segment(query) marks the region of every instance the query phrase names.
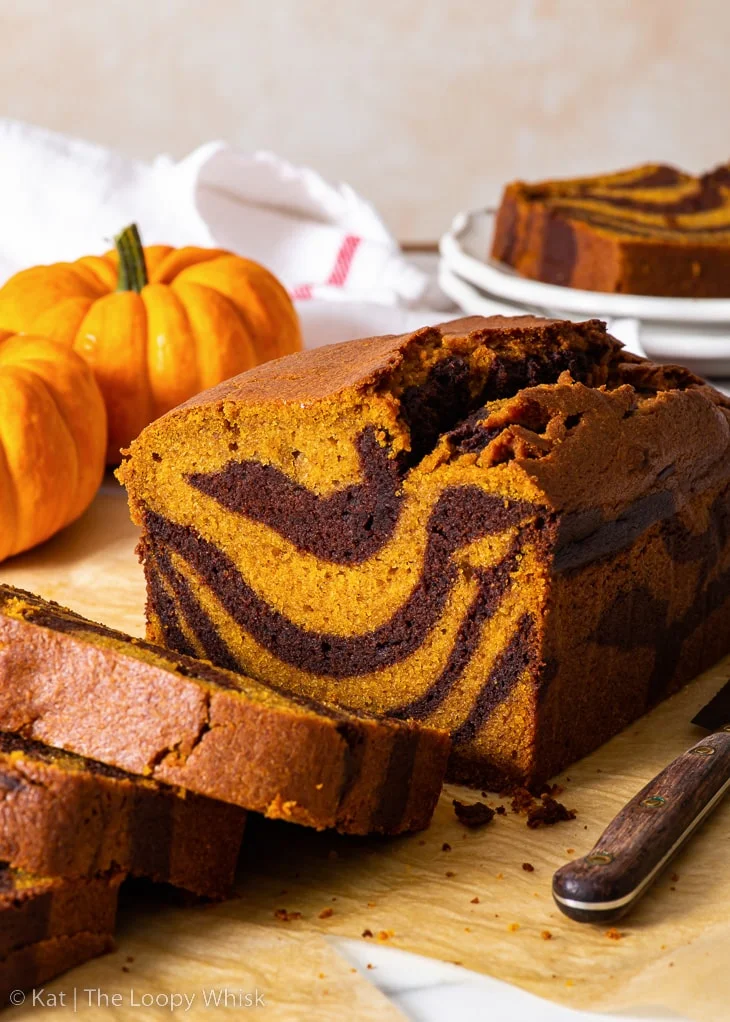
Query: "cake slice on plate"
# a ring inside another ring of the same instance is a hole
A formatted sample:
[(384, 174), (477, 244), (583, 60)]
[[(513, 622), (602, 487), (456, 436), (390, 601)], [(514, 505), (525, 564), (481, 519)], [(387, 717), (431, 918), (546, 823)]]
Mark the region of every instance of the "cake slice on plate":
[(513, 182), (505, 188), (497, 218), (491, 256), (515, 269), (524, 276), (554, 284), (595, 291), (691, 298), (730, 297), (730, 163), (697, 177), (663, 164), (647, 164), (622, 172), (582, 178), (535, 183)]
[(685, 369), (655, 365), (625, 353), (601, 323), (494, 317), (459, 320), (401, 336), (371, 338), (304, 352), (257, 368), (179, 407), (143, 431), (120, 470), (138, 524), (148, 588), (148, 638), (248, 674), (304, 699), (322, 699), (347, 708), (434, 725), (453, 735), (450, 777), (479, 786), (542, 781), (593, 749), (730, 650), (730, 402)]

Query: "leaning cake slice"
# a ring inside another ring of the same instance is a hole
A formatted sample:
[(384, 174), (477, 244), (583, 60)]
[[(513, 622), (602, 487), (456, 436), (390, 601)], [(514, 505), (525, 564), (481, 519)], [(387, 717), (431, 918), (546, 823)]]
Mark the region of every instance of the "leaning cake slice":
[(139, 774), (253, 811), (322, 829), (332, 827), (348, 833), (397, 833), (427, 827), (440, 792), (450, 745), (447, 734), (431, 728), (352, 714), (297, 696), (288, 696), (263, 683), (113, 631), (29, 593), (0, 584), (0, 728)]
[(119, 886), (123, 878), (122, 872), (87, 878), (41, 877), (0, 865), (0, 1007), (6, 1007), (11, 992), (37, 987), (52, 978), (92, 958), (112, 950)]
[(491, 256), (515, 268), (521, 275), (546, 282), (596, 291), (695, 298), (724, 297), (730, 296), (730, 163), (697, 177), (666, 165), (648, 164), (617, 173), (535, 183), (514, 182), (506, 186), (497, 217)]
[(135, 522), (141, 525), (150, 639), (258, 677), (295, 694), (449, 729), (454, 740), (451, 777), (478, 785), (542, 781), (605, 740), (730, 649), (730, 403), (691, 373), (626, 355), (601, 323), (494, 317), (461, 320), (409, 334), (361, 340), (305, 352), (256, 369), (190, 401), (143, 431), (120, 470)]
[(88, 876), (116, 869), (183, 888), (201, 896), (221, 899), (230, 893), (242, 840), (246, 814), (244, 810), (102, 764), (5, 731), (0, 732), (0, 860), (39, 875)]

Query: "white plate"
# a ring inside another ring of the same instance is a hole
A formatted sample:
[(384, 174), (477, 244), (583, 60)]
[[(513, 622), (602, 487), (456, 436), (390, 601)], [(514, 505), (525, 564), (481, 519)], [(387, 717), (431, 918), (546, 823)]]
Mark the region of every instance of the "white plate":
[(450, 230), (440, 240), (441, 255), (448, 268), (461, 277), (498, 298), (545, 309), (557, 309), (585, 316), (610, 317), (632, 317), (644, 320), (727, 325), (730, 335), (730, 299), (701, 299), (669, 298), (586, 291), (537, 281), (522, 277), (511, 268), (489, 257), (494, 226), (494, 212), (482, 210), (460, 213), (455, 217)]
[[(608, 330), (635, 353), (644, 355), (656, 361), (682, 364), (705, 377), (730, 378), (730, 324), (723, 326), (644, 321), (629, 317), (607, 317)], [(439, 284), (443, 291), (465, 312), (471, 315), (516, 315), (528, 313), (566, 319), (580, 319), (586, 315), (552, 307), (541, 307), (525, 303), (512, 302), (477, 287), (458, 275), (442, 260), (439, 270)], [(728, 385), (719, 385), (727, 393)]]

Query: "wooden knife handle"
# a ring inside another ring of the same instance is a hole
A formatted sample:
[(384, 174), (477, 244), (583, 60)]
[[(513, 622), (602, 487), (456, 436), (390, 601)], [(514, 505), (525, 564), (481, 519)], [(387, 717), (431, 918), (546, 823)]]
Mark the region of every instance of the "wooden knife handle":
[(619, 919), (631, 909), (674, 855), (730, 788), (730, 724), (723, 729), (706, 737), (676, 759), (626, 805), (609, 825), (588, 855), (567, 864), (556, 872), (553, 879), (553, 896), (560, 910), (572, 919), (581, 922), (610, 922)]

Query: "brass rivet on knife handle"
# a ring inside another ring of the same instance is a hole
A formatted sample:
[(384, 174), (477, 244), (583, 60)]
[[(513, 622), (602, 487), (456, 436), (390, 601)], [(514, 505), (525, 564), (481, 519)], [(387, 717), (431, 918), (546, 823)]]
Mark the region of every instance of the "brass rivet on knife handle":
[(700, 746), (696, 746), (687, 751), (689, 754), (699, 756), (708, 757), (714, 755), (716, 751), (714, 747), (707, 745)]
[(646, 808), (653, 809), (660, 808), (666, 804), (666, 800), (663, 796), (653, 795), (643, 799), (640, 803), (641, 806)]
[(590, 865), (597, 865), (595, 866), (607, 865), (613, 862), (614, 857), (611, 853), (600, 851), (595, 851), (588, 854), (585, 858), (585, 862)]

